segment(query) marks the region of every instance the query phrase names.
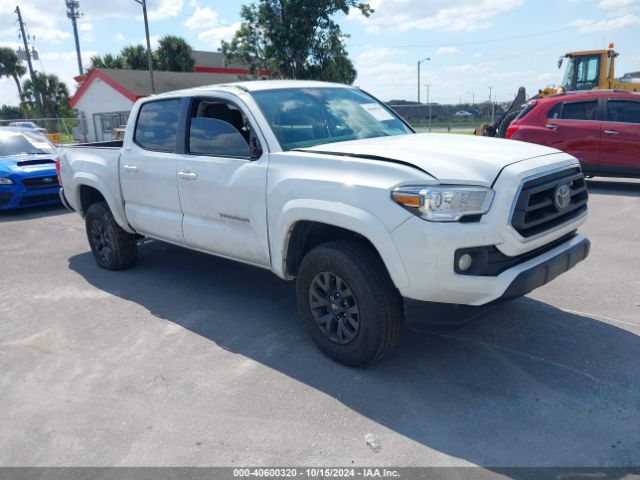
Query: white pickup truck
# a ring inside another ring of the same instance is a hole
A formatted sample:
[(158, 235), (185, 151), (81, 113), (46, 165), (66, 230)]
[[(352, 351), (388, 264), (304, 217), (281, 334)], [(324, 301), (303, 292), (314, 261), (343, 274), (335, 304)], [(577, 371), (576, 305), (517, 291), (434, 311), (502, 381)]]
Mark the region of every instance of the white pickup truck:
[(122, 141), (62, 147), (59, 163), (62, 202), (85, 217), (88, 240), (99, 267), (116, 270), (131, 267), (136, 262), (136, 240), (141, 235), (265, 268), (284, 279), (297, 279), (297, 303), (311, 337), (325, 354), (348, 365), (361, 365), (379, 359), (397, 343), (403, 321), (403, 297), (430, 302), (477, 305), (523, 296), (587, 258), (590, 241), (575, 232), (587, 216), (587, 189), (577, 159), (554, 149), (514, 141), (443, 134), (418, 134), (389, 108), (358, 88), (319, 82), (287, 81), (255, 81), (186, 90), (140, 99), (134, 106)]

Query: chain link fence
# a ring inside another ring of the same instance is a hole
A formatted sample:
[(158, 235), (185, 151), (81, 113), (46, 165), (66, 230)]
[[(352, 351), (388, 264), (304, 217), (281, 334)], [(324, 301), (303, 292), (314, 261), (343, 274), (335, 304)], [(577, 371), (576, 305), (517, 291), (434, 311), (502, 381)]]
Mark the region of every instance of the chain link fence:
[(86, 128), (82, 129), (82, 119), (74, 118), (26, 118), (22, 119), (0, 119), (0, 127), (4, 127), (11, 126), (33, 128), (46, 134), (53, 143), (57, 144), (70, 143), (84, 141), (86, 138)]

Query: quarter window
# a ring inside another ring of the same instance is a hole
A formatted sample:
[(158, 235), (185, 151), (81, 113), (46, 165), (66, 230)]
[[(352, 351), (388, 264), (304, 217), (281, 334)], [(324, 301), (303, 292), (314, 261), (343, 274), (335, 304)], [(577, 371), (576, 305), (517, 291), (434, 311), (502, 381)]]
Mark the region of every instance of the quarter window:
[(635, 123), (640, 124), (640, 102), (619, 100), (613, 100), (609, 99), (607, 105), (607, 120), (612, 122), (631, 123)]
[[(217, 156), (247, 158), (252, 156), (252, 152), (256, 150), (257, 140), (251, 135), (248, 121), (241, 111), (232, 104), (218, 100), (200, 100), (195, 103), (191, 114), (189, 132), (189, 153), (194, 154)], [(255, 146), (252, 150), (250, 143)]]
[(145, 104), (141, 107), (137, 122), (134, 136), (134, 140), (143, 148), (151, 150), (170, 152), (174, 151), (176, 147), (176, 141), (180, 108), (180, 100), (176, 99), (171, 100), (153, 101)]

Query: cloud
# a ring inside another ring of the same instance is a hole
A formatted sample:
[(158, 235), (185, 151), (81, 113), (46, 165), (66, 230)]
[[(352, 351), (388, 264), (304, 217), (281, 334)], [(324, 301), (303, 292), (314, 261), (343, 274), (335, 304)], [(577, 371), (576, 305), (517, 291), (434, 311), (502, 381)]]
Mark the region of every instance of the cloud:
[(211, 48), (217, 49), (220, 45), (221, 40), (230, 40), (233, 36), (240, 26), (240, 21), (231, 25), (219, 27), (203, 31), (198, 34), (198, 39), (204, 41), (211, 42)]
[(437, 55), (450, 54), (454, 54), (459, 52), (459, 48), (451, 46), (453, 47), (439, 47), (436, 53)]
[(371, 47), (366, 50), (355, 57), (355, 60), (358, 65), (363, 65), (378, 64), (382, 60), (391, 57), (398, 57), (406, 53), (406, 51), (397, 49), (393, 49), (384, 47)]
[(385, 31), (432, 30), (465, 31), (471, 31), (488, 28), (492, 25), (490, 20), (502, 13), (512, 10), (523, 5), (525, 0), (371, 0), (370, 4), (376, 13), (367, 18), (363, 16), (355, 9), (350, 12), (348, 19), (361, 22), (368, 33), (379, 33)]
[(150, 5), (155, 6), (147, 11), (149, 21), (160, 21), (165, 20), (168, 18), (177, 16), (181, 14), (184, 4), (184, 0), (157, 0)]
[(123, 42), (127, 39), (126, 38), (121, 32), (118, 32), (112, 39), (114, 41), (119, 42)]
[(202, 29), (221, 26), (222, 23), (217, 12), (209, 7), (201, 8), (197, 6), (194, 12), (182, 25), (190, 29)]
[(581, 32), (586, 33), (621, 29), (630, 26), (635, 26), (640, 25), (640, 16), (629, 13), (618, 17), (599, 20), (577, 19), (571, 22), (567, 25), (574, 27), (578, 27)]
[(78, 27), (79, 31), (92, 31), (94, 27), (93, 24), (89, 23), (87, 23), (81, 22), (83, 23), (78, 23)]
[(640, 0), (600, 0), (597, 5), (600, 9), (617, 9), (629, 7), (636, 7), (640, 8)]

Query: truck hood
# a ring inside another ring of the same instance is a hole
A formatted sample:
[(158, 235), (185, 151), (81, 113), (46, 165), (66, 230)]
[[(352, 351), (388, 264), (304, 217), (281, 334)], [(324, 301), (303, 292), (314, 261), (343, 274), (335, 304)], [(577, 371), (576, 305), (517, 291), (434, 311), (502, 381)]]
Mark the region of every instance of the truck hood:
[(427, 173), (443, 184), (452, 184), (457, 183), (490, 186), (503, 168), (511, 164), (536, 157), (560, 153), (560, 151), (552, 148), (517, 141), (465, 135), (449, 134), (424, 133), (381, 137), (325, 144), (297, 149), (302, 151), (360, 157), (409, 164)]

